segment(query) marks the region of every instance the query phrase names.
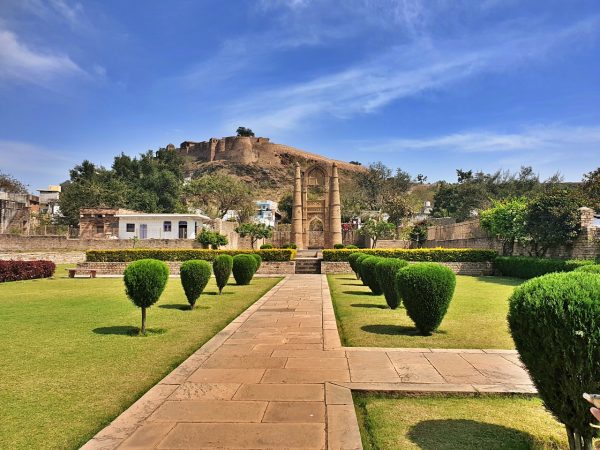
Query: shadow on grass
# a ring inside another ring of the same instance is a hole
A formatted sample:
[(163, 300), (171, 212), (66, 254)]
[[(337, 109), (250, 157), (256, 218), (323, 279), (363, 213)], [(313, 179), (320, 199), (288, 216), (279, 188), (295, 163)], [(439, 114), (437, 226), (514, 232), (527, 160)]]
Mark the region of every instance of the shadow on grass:
[(159, 329), (148, 328), (146, 331), (146, 335), (141, 335), (139, 327), (129, 326), (111, 326), (107, 327), (102, 327), (96, 328), (92, 331), (96, 334), (105, 335), (119, 335), (137, 337), (148, 337), (148, 336), (164, 334), (166, 330), (161, 328)]
[(511, 449), (531, 449), (535, 440), (532, 435), (516, 429), (498, 425), (463, 419), (447, 419), (445, 420), (430, 420), (422, 421), (411, 427), (407, 435), (410, 440), (420, 448), (426, 450), (468, 450), (476, 448), (490, 450)]
[(522, 283), (527, 280), (506, 277), (488, 276), (480, 276), (475, 278), (476, 280), (487, 283), (491, 284), (495, 284), (505, 286), (516, 286)]
[[(158, 305), (159, 308), (166, 309), (172, 309), (184, 311), (191, 311), (190, 309), (190, 305), (188, 304), (167, 304), (163, 305)], [(202, 306), (197, 303), (194, 309), (209, 309), (212, 307), (206, 306)]]
[(386, 309), (390, 309), (387, 306), (383, 305), (374, 304), (362, 303), (357, 303), (349, 305), (353, 307), (368, 308)]
[[(388, 324), (377, 324), (375, 325), (365, 325), (361, 327), (361, 331), (362, 330), (369, 333), (385, 335), (400, 335), (407, 336), (424, 337), (415, 327), (409, 326), (396, 325)], [(433, 335), (442, 334), (447, 334), (447, 332), (438, 330)]]
[(354, 281), (360, 281), (357, 278), (353, 277), (341, 277), (337, 279), (341, 280), (345, 280), (349, 281), (347, 280)]
[(228, 292), (224, 291), (220, 294), (217, 292), (213, 291), (211, 292), (203, 292), (202, 295), (219, 296), (234, 295), (234, 293), (232, 292)]
[(344, 294), (357, 295), (370, 296), (374, 296), (374, 294), (370, 291), (356, 291), (352, 290), (354, 291), (343, 291)]

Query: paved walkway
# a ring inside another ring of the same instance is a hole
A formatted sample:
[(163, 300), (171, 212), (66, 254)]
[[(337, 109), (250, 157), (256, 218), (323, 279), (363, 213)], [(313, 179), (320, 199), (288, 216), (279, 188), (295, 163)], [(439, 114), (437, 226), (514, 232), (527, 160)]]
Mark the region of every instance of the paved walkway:
[(341, 347), (325, 275), (293, 275), (287, 277), (181, 365), (84, 446), (85, 449), (121, 449), (264, 448), (359, 449), (361, 445), (350, 389), (384, 391), (440, 392), (534, 392), (527, 374), (522, 368), (515, 351), (351, 348)]

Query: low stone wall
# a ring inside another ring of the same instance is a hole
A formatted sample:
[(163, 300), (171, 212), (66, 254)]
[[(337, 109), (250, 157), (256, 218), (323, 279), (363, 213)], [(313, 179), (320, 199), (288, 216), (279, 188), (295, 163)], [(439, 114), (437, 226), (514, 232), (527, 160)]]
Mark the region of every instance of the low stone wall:
[[(104, 275), (122, 275), (125, 269), (130, 263), (124, 262), (84, 262), (77, 264), (77, 268), (97, 270), (97, 274)], [(257, 274), (291, 274), (295, 273), (295, 261), (275, 262), (267, 261), (263, 261)], [(178, 262), (166, 261), (172, 275), (178, 275), (182, 262)]]
[[(85, 251), (91, 249), (101, 250), (104, 249), (130, 249), (134, 247), (131, 239), (69, 239), (65, 236), (22, 236), (6, 234), (0, 234), (0, 252), (13, 252), (60, 251)], [(184, 249), (191, 248), (200, 248), (201, 246), (191, 239), (147, 239), (138, 241), (136, 248), (167, 248), (171, 249), (180, 248)]]
[(74, 251), (72, 252), (16, 252), (0, 253), (0, 260), (18, 260), (22, 261), (45, 260), (54, 262), (56, 264), (73, 264), (85, 261), (85, 252)]
[[(486, 275), (493, 275), (493, 263), (489, 262), (441, 262), (439, 263), (450, 268), (455, 273), (459, 275), (481, 276)], [(348, 262), (329, 262), (323, 261), (321, 264), (321, 272), (325, 274), (330, 274), (351, 273), (352, 270)], [(409, 261), (409, 264), (414, 264), (418, 262)]]

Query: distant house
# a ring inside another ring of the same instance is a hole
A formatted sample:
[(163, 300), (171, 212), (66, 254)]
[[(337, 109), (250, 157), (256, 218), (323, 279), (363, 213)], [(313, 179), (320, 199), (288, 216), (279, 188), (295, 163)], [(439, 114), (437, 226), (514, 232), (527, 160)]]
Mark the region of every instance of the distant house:
[[(270, 200), (260, 200), (256, 201), (256, 210), (254, 218), (255, 222), (264, 224), (270, 226), (275, 227), (277, 223), (281, 220), (281, 214), (278, 210), (278, 203)], [(225, 221), (234, 221), (238, 220), (238, 211), (234, 210), (228, 210), (222, 220)]]
[(118, 219), (118, 239), (128, 239), (136, 237), (140, 239), (195, 239), (199, 229), (211, 223), (211, 219), (207, 216), (200, 214), (167, 214), (125, 213), (114, 216)]
[(119, 220), (117, 215), (132, 214), (137, 214), (139, 212), (120, 208), (105, 208), (99, 207), (97, 208), (86, 208), (80, 209), (79, 226), (79, 237), (83, 239), (105, 239), (110, 238), (115, 239), (119, 237)]
[(61, 191), (61, 185), (51, 185), (46, 189), (38, 189), (39, 195), (40, 213), (49, 215), (56, 218), (60, 213), (59, 205), (58, 204)]

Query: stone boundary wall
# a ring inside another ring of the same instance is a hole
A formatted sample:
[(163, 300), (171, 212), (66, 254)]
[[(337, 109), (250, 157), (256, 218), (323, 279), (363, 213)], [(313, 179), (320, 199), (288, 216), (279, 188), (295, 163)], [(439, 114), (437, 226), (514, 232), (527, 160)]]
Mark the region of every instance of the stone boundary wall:
[(4, 253), (0, 253), (0, 260), (17, 260), (21, 261), (44, 260), (51, 261), (57, 264), (72, 264), (84, 262), (86, 258), (85, 252), (74, 251), (72, 252), (24, 252)]
[(411, 248), (412, 241), (408, 240), (377, 240), (375, 248), (388, 248), (403, 249), (407, 249)]
[[(59, 251), (85, 251), (91, 249), (99, 250), (108, 249), (129, 249), (133, 248), (133, 242), (129, 239), (69, 239), (65, 236), (22, 236), (6, 234), (0, 234), (0, 252), (12, 252)], [(180, 249), (201, 248), (194, 240), (164, 239), (146, 239), (138, 241), (136, 248), (158, 248)]]
[[(92, 269), (97, 271), (97, 274), (104, 275), (122, 275), (125, 269), (130, 263), (126, 262), (82, 262), (77, 264), (77, 269)], [(295, 273), (295, 261), (286, 261), (282, 262), (268, 261), (263, 261), (260, 268), (257, 272), (257, 274), (291, 274)], [(165, 261), (172, 275), (178, 275), (182, 262)]]
[[(438, 263), (450, 268), (455, 274), (462, 275), (477, 276), (492, 275), (494, 270), (493, 263), (489, 262), (440, 262)], [(321, 266), (321, 272), (325, 274), (329, 274), (352, 273), (352, 270), (348, 262), (330, 262), (322, 261)], [(409, 261), (409, 264), (414, 264), (418, 262)]]

